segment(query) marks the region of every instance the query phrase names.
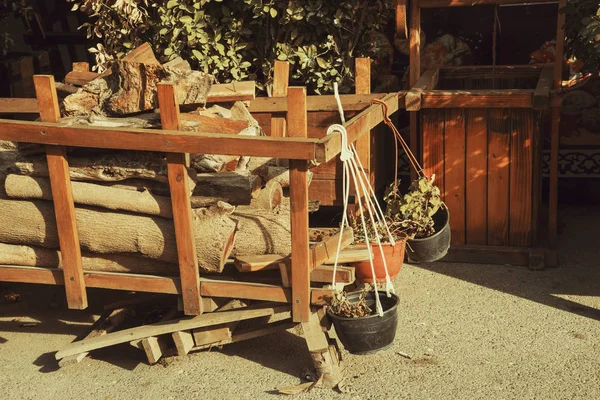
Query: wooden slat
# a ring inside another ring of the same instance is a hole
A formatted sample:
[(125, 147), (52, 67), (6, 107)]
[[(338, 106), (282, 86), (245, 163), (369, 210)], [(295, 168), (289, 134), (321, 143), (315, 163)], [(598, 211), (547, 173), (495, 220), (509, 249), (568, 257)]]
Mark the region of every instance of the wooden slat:
[(292, 294), (290, 290), (280, 286), (255, 283), (245, 282), (245, 283), (230, 281), (202, 278), (201, 281), (201, 292), (202, 296), (213, 297), (221, 297), (258, 300), (285, 303), (291, 303), (292, 298)]
[(508, 245), (509, 201), (509, 176), (510, 156), (509, 152), (510, 140), (510, 110), (506, 109), (491, 109), (488, 115), (488, 196), (487, 210), (488, 220), (488, 239), (487, 243), (490, 245)]
[[(293, 303), (292, 314), (294, 322), (300, 322), (307, 321), (310, 315), (310, 272), (312, 265), (309, 257), (308, 202), (308, 166), (306, 162), (297, 160), (290, 160), (290, 209), (292, 248), (292, 291)], [(306, 91), (305, 87), (289, 87), (288, 92), (288, 104), (293, 105), (288, 111), (287, 118), (288, 136), (293, 137), (307, 137)]]
[(39, 113), (38, 102), (36, 98), (0, 98), (0, 114), (5, 113), (9, 114), (16, 113)]
[[(184, 153), (167, 153), (168, 176), (172, 206), (178, 257), (178, 261), (181, 280), (184, 311), (185, 315), (197, 315), (203, 313), (200, 293), (200, 279), (194, 235), (193, 220), (192, 216), (188, 173), (186, 166), (186, 157)], [(180, 129), (179, 107), (176, 102), (174, 85), (170, 84), (158, 84), (158, 98), (162, 125), (165, 129), (174, 130)]]
[(435, 179), (434, 183), (438, 186), (443, 197), (445, 192), (444, 179), (444, 140), (445, 112), (442, 110), (425, 110), (421, 112), (422, 116), (423, 166), (425, 175), (430, 177), (435, 173)]
[(315, 159), (317, 147), (322, 147), (317, 139), (259, 137), (209, 133), (186, 132), (171, 130), (129, 129), (119, 129), (75, 126), (68, 126), (38, 122), (19, 121), (0, 119), (0, 139), (5, 140), (22, 141), (30, 143), (47, 144), (58, 144), (67, 146), (171, 152), (177, 153), (184, 152), (204, 154), (241, 155), (251, 156), (310, 160)]
[(280, 256), (278, 255), (270, 254), (268, 255), (240, 256), (235, 259), (234, 264), (239, 272), (253, 272), (268, 269), (278, 269), (281, 264), (289, 264), (289, 258)]
[(407, 39), (408, 37), (407, 11), (406, 6), (407, 0), (396, 0), (395, 13), (395, 36), (401, 39)]
[(531, 246), (532, 221), (533, 171), (533, 135), (534, 123), (532, 110), (512, 110), (511, 115), (512, 128), (511, 147), (510, 185), (509, 242), (510, 246)]
[[(383, 121), (382, 105), (374, 104), (369, 107), (348, 121), (344, 126), (346, 129), (349, 143), (354, 142), (371, 129)], [(332, 159), (340, 153), (341, 145), (341, 135), (337, 132), (326, 136), (318, 141), (316, 152), (316, 161), (323, 163)], [(391, 115), (397, 111), (399, 102), (397, 93), (391, 93), (380, 99), (387, 105), (388, 111), (388, 115)]]
[[(371, 58), (356, 58), (355, 63), (355, 90), (356, 94), (370, 94), (371, 90)], [(370, 130), (367, 132), (358, 139), (355, 144), (357, 156), (363, 168), (369, 177), (372, 185), (374, 184), (374, 176), (372, 166), (371, 140), (372, 132)]]
[(419, 6), (422, 8), (434, 8), (457, 7), (467, 7), (477, 5), (496, 5), (519, 4), (549, 3), (549, 0), (419, 0)]
[(100, 75), (98, 73), (87, 71), (70, 71), (65, 77), (65, 83), (78, 86), (83, 86), (96, 78)]
[[(272, 95), (275, 97), (282, 97), (287, 96), (289, 79), (289, 62), (277, 60), (275, 62), (273, 76), (273, 84)], [(286, 124), (285, 117), (271, 117), (271, 136), (278, 137), (286, 137)]]
[[(287, 112), (287, 97), (259, 97), (249, 103), (248, 110), (252, 113), (282, 113)], [(371, 99), (376, 98), (380, 99), (386, 95), (385, 93), (376, 93), (372, 94), (345, 94), (339, 95), (344, 111), (361, 111), (370, 106)], [(307, 96), (307, 109), (310, 112), (327, 111), (337, 111), (338, 107), (334, 95), (314, 95), (312, 96)]]
[(310, 184), (309, 189), (309, 199), (312, 201), (318, 201), (320, 206), (342, 205), (342, 179), (337, 179), (315, 180), (313, 179)]
[(354, 237), (352, 229), (345, 229), (342, 235), (341, 244), (339, 241), (340, 237), (340, 233), (328, 237), (310, 248), (311, 256), (310, 261), (313, 268), (320, 266), (326, 261), (334, 257), (338, 249), (338, 242), (340, 246), (340, 250), (342, 250), (348, 246), (354, 241)]
[[(47, 146), (46, 150), (48, 166), (50, 180), (62, 259), (63, 270), (65, 275), (65, 287), (68, 306), (72, 309), (86, 309), (88, 304), (82, 265), (80, 245), (78, 236), (68, 163), (66, 157), (66, 149), (62, 146)], [(57, 123), (60, 118), (60, 111), (53, 77), (46, 75), (36, 75), (34, 79), (36, 94), (40, 107), (40, 118), (46, 122)]]
[(422, 96), (423, 90), (434, 90), (438, 84), (440, 73), (439, 67), (435, 67), (427, 70), (412, 87), (405, 96), (405, 106), (407, 111), (419, 111), (421, 108)]
[(551, 100), (550, 95), (553, 84), (554, 68), (554, 64), (547, 64), (543, 68), (538, 81), (533, 97), (533, 103), (532, 105), (534, 110), (547, 110), (550, 105)]
[[(323, 265), (314, 269), (311, 273), (311, 282), (318, 282), (327, 283), (331, 284), (333, 280), (333, 274), (334, 270), (333, 266), (323, 266)], [(336, 269), (336, 283), (350, 284), (355, 281), (355, 269), (352, 267), (338, 266)]]
[(183, 330), (187, 330), (237, 321), (274, 315), (279, 312), (284, 312), (289, 309), (287, 305), (280, 305), (276, 306), (267, 306), (250, 310), (246, 309), (237, 311), (230, 311), (218, 313), (211, 313), (189, 318), (182, 318), (169, 321), (122, 330), (106, 335), (89, 339), (85, 339), (68, 345), (56, 353), (55, 357), (58, 360), (70, 355), (93, 350), (152, 336), (157, 336), (171, 333)]
[(194, 341), (195, 345), (194, 347), (207, 345), (214, 344), (231, 340), (232, 336), (231, 329), (227, 326), (218, 326), (220, 327), (215, 327), (196, 329), (192, 331)]
[(465, 110), (457, 109), (446, 110), (445, 125), (444, 177), (444, 183), (445, 193), (444, 200), (451, 214), (451, 243), (460, 245), (465, 243), (465, 216), (466, 212), (465, 207), (465, 128)]
[(446, 90), (424, 91), (423, 90), (421, 108), (531, 108), (533, 104), (533, 90), (521, 89), (512, 89), (508, 90), (474, 90), (470, 91), (456, 90)]
[(207, 100), (208, 103), (219, 102), (249, 101), (255, 99), (256, 86), (255, 81), (243, 81), (239, 82), (235, 82), (224, 84), (213, 84), (208, 95)]
[(487, 242), (487, 162), (488, 156), (487, 139), (487, 110), (483, 109), (473, 109), (467, 111), (466, 152), (465, 156), (466, 164), (466, 244), (473, 245), (485, 245)]
[(233, 120), (228, 118), (210, 117), (202, 115), (186, 113), (184, 113), (179, 115), (181, 120), (192, 121), (200, 124), (203, 131), (214, 132), (229, 134), (237, 134), (248, 127), (248, 122), (237, 120)]
[(194, 338), (191, 331), (178, 331), (172, 333), (172, 337), (176, 347), (177, 353), (180, 356), (186, 355), (195, 345)]
[[(369, 261), (369, 254), (368, 249), (364, 246), (350, 246), (345, 249), (341, 251), (338, 261), (338, 264), (342, 264), (353, 263), (358, 262)], [(324, 265), (333, 265), (335, 261), (335, 257), (332, 257), (324, 262)]]

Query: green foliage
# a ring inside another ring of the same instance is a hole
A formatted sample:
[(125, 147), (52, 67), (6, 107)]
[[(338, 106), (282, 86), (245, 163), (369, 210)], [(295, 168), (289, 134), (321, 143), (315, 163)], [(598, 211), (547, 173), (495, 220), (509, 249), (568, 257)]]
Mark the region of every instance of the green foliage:
[(8, 18), (12, 15), (18, 18), (30, 18), (33, 13), (32, 8), (28, 5), (26, 0), (0, 0), (0, 56), (5, 56), (13, 45), (14, 43), (9, 34), (4, 30), (3, 25), (5, 25)]
[(389, 219), (392, 231), (400, 230), (406, 233), (410, 238), (422, 238), (430, 236), (435, 233), (433, 216), (439, 209), (442, 204), (440, 197), (440, 191), (438, 187), (434, 185), (435, 174), (430, 179), (423, 177), (419, 178), (411, 183), (408, 193), (401, 195), (398, 191), (398, 184), (392, 183), (386, 191), (384, 199), (387, 205), (386, 214)]
[(377, 56), (384, 50), (371, 44), (371, 36), (383, 31), (393, 14), (393, 2), (386, 0), (369, 1), (353, 0), (313, 0), (307, 1), (243, 0), (233, 1), (211, 0), (115, 0), (100, 2), (93, 0), (69, 0), (75, 3), (74, 8), (90, 14), (92, 22), (84, 25), (89, 37), (99, 38), (102, 43), (94, 49), (101, 70), (113, 59), (120, 57), (128, 50), (148, 41), (152, 43), (159, 59), (164, 62), (179, 56), (189, 61), (193, 67), (215, 75), (220, 83), (235, 80), (252, 79), (269, 84), (275, 60), (285, 60), (291, 63), (291, 79), (308, 86), (309, 90), (316, 93), (332, 92), (334, 81), (339, 83), (341, 92), (349, 92), (353, 82), (353, 60), (359, 56)]
[(597, 74), (600, 66), (600, 6), (598, 0), (569, 0), (568, 4), (562, 11), (566, 13), (566, 23), (565, 27), (566, 35), (566, 54), (584, 62), (582, 72)]

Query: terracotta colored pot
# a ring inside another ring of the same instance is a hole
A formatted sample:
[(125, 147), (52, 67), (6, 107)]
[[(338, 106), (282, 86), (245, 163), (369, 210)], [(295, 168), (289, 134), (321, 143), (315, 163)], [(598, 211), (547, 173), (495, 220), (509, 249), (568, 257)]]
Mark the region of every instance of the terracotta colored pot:
[[(406, 236), (402, 239), (397, 241), (394, 246), (388, 243), (382, 244), (383, 251), (386, 261), (389, 276), (393, 280), (398, 276), (404, 261), (405, 248), (406, 244)], [(385, 270), (380, 250), (377, 244), (371, 244), (371, 248), (374, 256), (373, 263), (376, 276), (378, 282), (385, 282)], [(371, 283), (373, 279), (370, 262), (369, 261), (352, 263), (355, 268), (356, 276), (363, 281)]]

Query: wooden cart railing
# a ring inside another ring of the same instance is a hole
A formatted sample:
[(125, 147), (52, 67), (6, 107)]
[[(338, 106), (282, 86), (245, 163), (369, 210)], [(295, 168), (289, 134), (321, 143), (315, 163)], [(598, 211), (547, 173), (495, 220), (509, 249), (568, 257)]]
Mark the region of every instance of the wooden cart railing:
[[(63, 255), (63, 269), (16, 266), (0, 266), (0, 281), (64, 285), (69, 307), (79, 309), (87, 308), (87, 287), (175, 294), (182, 295), (185, 315), (197, 315), (203, 312), (203, 297), (224, 297), (261, 300), (292, 304), (292, 315), (295, 322), (307, 322), (311, 317), (311, 304), (322, 304), (331, 291), (327, 289), (310, 288), (311, 271), (324, 260), (318, 250), (309, 248), (308, 225), (308, 194), (307, 169), (309, 160), (325, 163), (337, 156), (341, 149), (340, 135), (336, 133), (317, 139), (307, 138), (307, 110), (311, 108), (333, 108), (331, 97), (307, 99), (305, 88), (297, 87), (289, 88), (287, 98), (263, 100), (265, 106), (286, 112), (288, 135), (284, 137), (256, 137), (211, 133), (198, 133), (177, 131), (181, 123), (172, 85), (162, 83), (159, 87), (159, 104), (163, 130), (131, 129), (115, 129), (61, 125), (54, 79), (50, 76), (35, 76), (38, 107), (42, 122), (30, 122), (0, 119), (0, 139), (47, 145), (46, 149), (61, 251)], [(191, 212), (185, 158), (186, 153), (237, 155), (290, 159), (290, 181), (292, 260), (291, 289), (283, 286), (224, 280), (217, 280), (199, 276), (191, 223)], [(176, 277), (99, 272), (87, 272), (82, 264), (65, 146), (166, 152), (179, 262), (180, 275)], [(381, 105), (371, 105), (345, 124), (350, 142), (355, 142), (383, 120)], [(398, 110), (398, 93), (384, 95), (373, 95), (387, 103), (389, 114)], [(370, 100), (365, 96), (343, 96), (343, 102), (347, 104), (359, 102), (364, 107)], [(35, 108), (33, 104), (28, 104), (28, 109), (33, 112)]]

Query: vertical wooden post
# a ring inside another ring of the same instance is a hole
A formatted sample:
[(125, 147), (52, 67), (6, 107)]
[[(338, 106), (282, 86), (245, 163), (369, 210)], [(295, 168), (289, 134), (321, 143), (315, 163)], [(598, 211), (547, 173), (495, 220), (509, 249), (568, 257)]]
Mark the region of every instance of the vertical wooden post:
[[(421, 74), (420, 61), (420, 32), (421, 34), (420, 8), (418, 0), (413, 0), (411, 4), (410, 17), (410, 36), (409, 40), (410, 50), (409, 61), (409, 86), (412, 88), (417, 82)], [(410, 148), (414, 155), (418, 154), (418, 112), (409, 112), (410, 122)], [(416, 179), (416, 172), (411, 169), (411, 179)]]
[[(357, 58), (355, 62), (355, 90), (356, 94), (371, 94), (371, 58)], [(370, 133), (359, 138), (356, 142), (356, 148), (360, 162), (370, 178), (370, 181), (373, 186), (374, 183), (374, 175), (372, 174), (371, 155), (372, 150), (371, 147), (373, 133), (371, 131)]]
[[(551, 119), (552, 123), (551, 132), (550, 171), (549, 192), (549, 245), (552, 250), (556, 250), (558, 239), (557, 235), (558, 209), (558, 168), (560, 111), (559, 107), (552, 107)], [(562, 85), (563, 64), (564, 60), (565, 32), (565, 13), (560, 12), (567, 4), (567, 0), (560, 0), (558, 5), (559, 13), (557, 23), (557, 30), (554, 71), (554, 82), (553, 86), (554, 90), (560, 90)], [(557, 264), (556, 260), (550, 257), (548, 263), (550, 265)]]
[[(57, 230), (62, 257), (66, 296), (68, 307), (72, 309), (86, 309), (88, 304), (81, 257), (81, 253), (76, 222), (75, 209), (72, 194), (72, 190), (65, 146), (48, 145), (46, 148), (47, 160), (57, 226)], [(50, 75), (35, 75), (34, 82), (39, 108), (41, 121), (56, 123), (61, 119), (54, 78)], [(46, 134), (42, 130), (41, 134)]]
[[(183, 307), (185, 315), (197, 315), (203, 312), (200, 291), (200, 278), (193, 230), (190, 194), (186, 164), (186, 155), (182, 153), (167, 153), (168, 175), (173, 213), (182, 290)], [(170, 130), (176, 130), (180, 129), (179, 107), (175, 97), (174, 85), (160, 83), (158, 87), (158, 97), (162, 128)]]
[[(287, 96), (289, 80), (289, 63), (286, 61), (282, 61), (276, 60), (274, 68), (273, 84), (272, 97), (283, 97)], [(271, 117), (271, 136), (276, 137), (286, 137), (286, 119), (281, 117)]]
[[(292, 255), (292, 314), (294, 322), (308, 322), (310, 315), (310, 275), (311, 265), (309, 255), (308, 222), (308, 163), (303, 160), (290, 160), (290, 192)], [(306, 89), (302, 87), (290, 87), (288, 91), (288, 108), (287, 117), (288, 137), (307, 137), (307, 116)]]

